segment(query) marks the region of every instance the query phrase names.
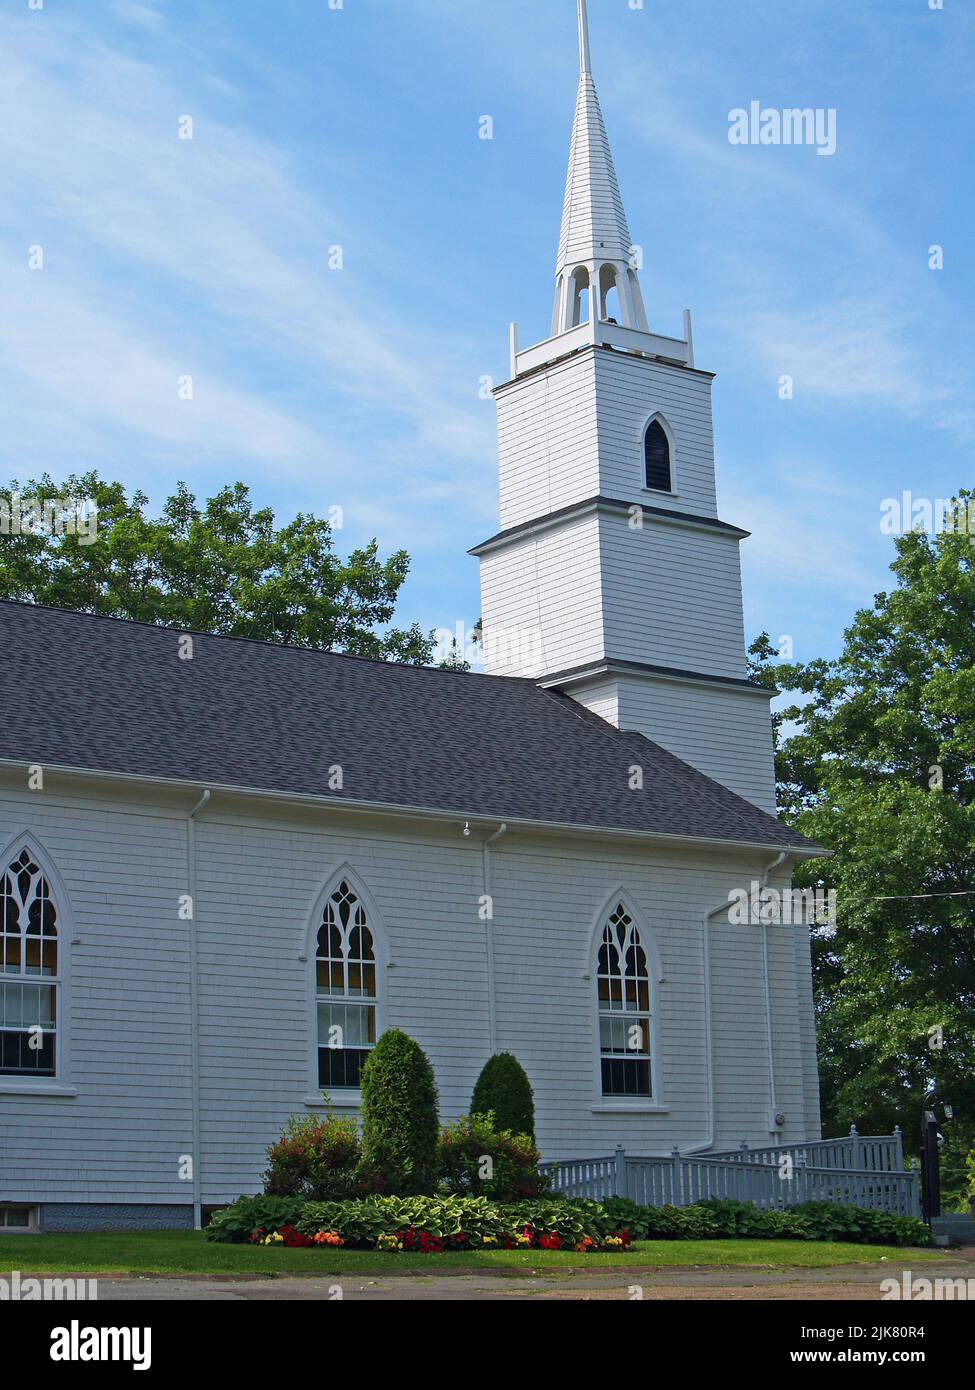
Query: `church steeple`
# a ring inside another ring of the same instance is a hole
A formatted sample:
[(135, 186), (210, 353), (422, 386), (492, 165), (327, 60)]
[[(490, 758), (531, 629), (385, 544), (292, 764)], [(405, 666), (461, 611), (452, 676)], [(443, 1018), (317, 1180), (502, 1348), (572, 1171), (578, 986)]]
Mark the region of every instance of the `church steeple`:
[(639, 732), (767, 810), (775, 807), (769, 689), (750, 681), (746, 659), (738, 546), (746, 533), (717, 517), (710, 374), (695, 368), (689, 313), (680, 339), (648, 330), (637, 278), (637, 266), (592, 75), (586, 5), (578, 0), (580, 75), (559, 255), (556, 319), (552, 337), (521, 350), (512, 324), (510, 377), (495, 388), (499, 423), (501, 530), (473, 550), (481, 562), (483, 651), (489, 673), (528, 678), (567, 695), (617, 727)]
[(556, 289), (552, 331), (554, 335), (580, 325), (589, 315), (595, 320), (613, 318), (625, 327), (649, 331), (637, 274), (628, 225), (592, 72), (586, 0), (578, 0), (580, 76), (569, 161), (556, 272)]

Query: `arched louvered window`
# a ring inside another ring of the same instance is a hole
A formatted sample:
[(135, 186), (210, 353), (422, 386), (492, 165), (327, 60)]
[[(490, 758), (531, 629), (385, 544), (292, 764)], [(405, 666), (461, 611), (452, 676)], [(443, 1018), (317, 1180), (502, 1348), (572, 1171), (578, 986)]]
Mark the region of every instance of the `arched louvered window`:
[(673, 481), (673, 464), (670, 438), (659, 419), (653, 419), (646, 430), (644, 443), (645, 455), (645, 470), (646, 488), (657, 491), (671, 492)]
[(602, 932), (597, 961), (597, 980), (602, 1094), (609, 1097), (634, 1097), (648, 1099), (653, 1096), (651, 1045), (651, 988), (648, 961), (637, 927), (623, 902), (618, 902), (609, 915)]
[(343, 878), (326, 899), (317, 940), (316, 967), (316, 991), (318, 1046), (318, 1079), (320, 1087), (328, 1091), (358, 1088), (368, 1051), (375, 1045), (377, 1033), (377, 988), (375, 950), (366, 907), (347, 879)]
[(49, 884), (29, 848), (24, 848), (7, 864), (0, 877), (0, 1076), (55, 1076), (57, 1063), (57, 1025), (60, 987), (58, 917)]

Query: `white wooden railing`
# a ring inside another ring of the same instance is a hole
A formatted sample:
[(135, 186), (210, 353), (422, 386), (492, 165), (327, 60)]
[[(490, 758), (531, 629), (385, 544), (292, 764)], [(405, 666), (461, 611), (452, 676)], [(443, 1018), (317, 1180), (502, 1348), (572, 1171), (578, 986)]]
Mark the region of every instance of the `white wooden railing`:
[(704, 1156), (682, 1155), (676, 1148), (668, 1158), (629, 1156), (620, 1146), (611, 1157), (543, 1163), (542, 1170), (551, 1175), (554, 1190), (565, 1195), (599, 1201), (619, 1195), (648, 1206), (687, 1206), (708, 1198), (726, 1198), (751, 1202), (764, 1209), (782, 1209), (813, 1200), (913, 1216), (920, 1215), (917, 1173), (905, 1171), (900, 1131), (891, 1136), (861, 1137), (854, 1132), (849, 1138), (749, 1150), (745, 1145), (734, 1151)]

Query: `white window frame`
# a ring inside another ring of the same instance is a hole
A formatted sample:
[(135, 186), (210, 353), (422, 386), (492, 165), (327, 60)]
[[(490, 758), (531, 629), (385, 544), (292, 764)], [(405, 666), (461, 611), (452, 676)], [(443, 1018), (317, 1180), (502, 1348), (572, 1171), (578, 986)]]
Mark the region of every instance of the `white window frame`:
[(0, 851), (0, 863), (3, 873), (25, 848), (38, 865), (47, 883), (57, 911), (58, 953), (58, 976), (53, 977), (0, 975), (6, 982), (27, 981), (54, 985), (57, 989), (57, 1023), (55, 1041), (55, 1070), (53, 1076), (0, 1075), (0, 1096), (20, 1094), (73, 1098), (78, 1092), (70, 1083), (71, 993), (71, 947), (77, 944), (70, 899), (63, 880), (52, 858), (29, 829), (23, 829), (7, 841)]
[(0, 1203), (0, 1212), (22, 1209), (26, 1210), (28, 1214), (28, 1224), (24, 1226), (12, 1226), (0, 1223), (0, 1240), (6, 1235), (15, 1236), (27, 1234), (38, 1234), (40, 1229), (39, 1206), (28, 1202), (5, 1201)]
[[(590, 990), (591, 1024), (591, 1051), (593, 1058), (593, 1113), (665, 1114), (670, 1112), (664, 1091), (661, 1047), (660, 1010), (664, 980), (656, 936), (645, 916), (636, 905), (634, 894), (624, 886), (619, 886), (605, 899), (594, 917), (590, 935), (589, 949), (584, 977)], [(647, 960), (650, 988), (649, 1028), (651, 1096), (604, 1096), (602, 1085), (601, 1011), (599, 997), (599, 954), (605, 928), (611, 916), (621, 903), (638, 933)]]
[[(318, 1028), (317, 945), (318, 934), (323, 924), (324, 910), (329, 898), (342, 881), (346, 881), (365, 909), (368, 928), (372, 937), (376, 981), (375, 1026), (377, 1042), (386, 1028), (386, 977), (390, 966), (387, 935), (381, 915), (372, 896), (360, 877), (348, 863), (344, 863), (332, 872), (315, 898), (303, 939), (299, 958), (305, 966), (308, 984), (307, 1049), (309, 1058), (308, 1077), (309, 1090), (303, 1102), (308, 1109), (324, 1109), (322, 1090), (319, 1084), (318, 1060), (319, 1040)], [(361, 1089), (345, 1088), (328, 1093), (332, 1108), (357, 1110), (361, 1104)], [(355, 998), (349, 995), (348, 1002), (355, 1004)]]

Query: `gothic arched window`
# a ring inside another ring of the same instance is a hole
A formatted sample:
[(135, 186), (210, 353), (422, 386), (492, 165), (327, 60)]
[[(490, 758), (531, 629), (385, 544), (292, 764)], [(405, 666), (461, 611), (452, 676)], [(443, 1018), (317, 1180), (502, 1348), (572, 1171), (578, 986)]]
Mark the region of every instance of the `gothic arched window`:
[(672, 492), (673, 478), (672, 452), (670, 439), (660, 420), (654, 418), (647, 428), (644, 442), (646, 487), (652, 490), (666, 492)]
[(605, 923), (598, 954), (597, 977), (602, 1095), (649, 1098), (653, 1095), (651, 1048), (651, 987), (647, 958), (637, 927), (623, 902), (618, 902)]
[(365, 1059), (376, 1041), (377, 982), (374, 942), (365, 905), (344, 877), (326, 899), (317, 940), (316, 967), (316, 989), (319, 1085), (326, 1091), (358, 1088)]
[(57, 910), (47, 881), (29, 849), (24, 847), (0, 873), (0, 1075), (55, 1076), (58, 1005), (60, 985)]

